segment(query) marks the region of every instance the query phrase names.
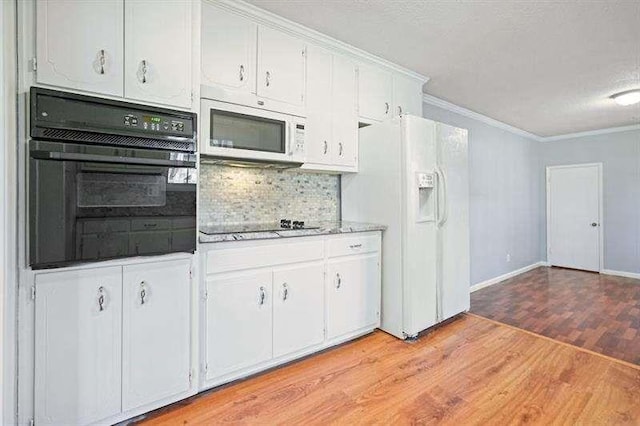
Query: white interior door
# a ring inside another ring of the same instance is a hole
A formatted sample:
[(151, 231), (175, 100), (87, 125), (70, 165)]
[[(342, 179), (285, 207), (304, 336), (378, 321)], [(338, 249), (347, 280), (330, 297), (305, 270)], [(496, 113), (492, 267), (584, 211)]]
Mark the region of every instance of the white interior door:
[(547, 167), (547, 242), (548, 260), (551, 265), (593, 271), (599, 271), (601, 267), (601, 164), (587, 164), (583, 165)]

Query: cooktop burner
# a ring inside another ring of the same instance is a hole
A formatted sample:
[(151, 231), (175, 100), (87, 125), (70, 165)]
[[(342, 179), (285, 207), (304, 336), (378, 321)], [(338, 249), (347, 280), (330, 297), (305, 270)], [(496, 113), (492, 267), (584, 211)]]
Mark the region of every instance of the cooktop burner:
[(261, 232), (271, 232), (295, 230), (303, 229), (308, 230), (320, 229), (318, 226), (306, 226), (304, 221), (294, 221), (286, 219), (283, 219), (278, 223), (269, 222), (265, 223), (250, 223), (212, 226), (200, 228), (200, 232), (208, 235), (238, 233)]

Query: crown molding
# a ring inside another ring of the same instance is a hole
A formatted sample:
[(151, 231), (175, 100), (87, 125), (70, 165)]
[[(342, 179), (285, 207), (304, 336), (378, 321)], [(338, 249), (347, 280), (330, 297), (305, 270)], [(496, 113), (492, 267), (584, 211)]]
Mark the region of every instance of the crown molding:
[(607, 128), (561, 135), (543, 137), (523, 130), (499, 121), (479, 113), (459, 106), (431, 95), (423, 94), (423, 100), (424, 102), (458, 114), (510, 132), (522, 136), (541, 142), (550, 142), (576, 138), (622, 132), (629, 131), (640, 130), (640, 124), (626, 126)]
[(400, 66), (396, 64), (365, 51), (299, 24), (282, 17), (241, 0), (204, 0), (209, 3), (257, 22), (277, 29), (296, 37), (300, 38), (317, 45), (339, 51), (361, 62), (366, 62), (387, 68), (421, 81), (423, 84), (429, 82), (429, 77)]
[(465, 108), (428, 94), (423, 94), (423, 101), (428, 104), (435, 106), (484, 123), (489, 125), (512, 133), (521, 136), (532, 139), (536, 141), (540, 141), (544, 139), (542, 137), (518, 128), (476, 112)]
[(541, 138), (541, 142), (550, 142), (584, 137), (600, 135), (623, 132), (629, 131), (640, 130), (640, 124), (636, 124), (638, 125), (633, 125), (616, 127), (600, 129), (589, 131), (580, 132), (547, 137)]

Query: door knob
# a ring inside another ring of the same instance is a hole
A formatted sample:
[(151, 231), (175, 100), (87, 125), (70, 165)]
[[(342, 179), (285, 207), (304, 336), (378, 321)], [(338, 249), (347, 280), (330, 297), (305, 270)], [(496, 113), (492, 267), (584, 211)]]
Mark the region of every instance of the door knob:
[(590, 226), (595, 227), (599, 225), (595, 222), (594, 222), (590, 224), (592, 225)]

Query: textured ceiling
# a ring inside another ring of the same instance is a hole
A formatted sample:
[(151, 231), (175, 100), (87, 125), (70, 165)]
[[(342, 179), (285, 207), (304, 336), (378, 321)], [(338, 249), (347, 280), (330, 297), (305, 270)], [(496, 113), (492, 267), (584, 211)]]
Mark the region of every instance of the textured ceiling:
[(607, 98), (613, 93), (640, 87), (640, 0), (598, 1), (513, 1), (497, 0), (473, 1), (339, 0), (249, 0), (250, 3), (430, 77), (424, 92), (540, 136), (550, 136), (640, 123), (640, 105), (620, 107)]

